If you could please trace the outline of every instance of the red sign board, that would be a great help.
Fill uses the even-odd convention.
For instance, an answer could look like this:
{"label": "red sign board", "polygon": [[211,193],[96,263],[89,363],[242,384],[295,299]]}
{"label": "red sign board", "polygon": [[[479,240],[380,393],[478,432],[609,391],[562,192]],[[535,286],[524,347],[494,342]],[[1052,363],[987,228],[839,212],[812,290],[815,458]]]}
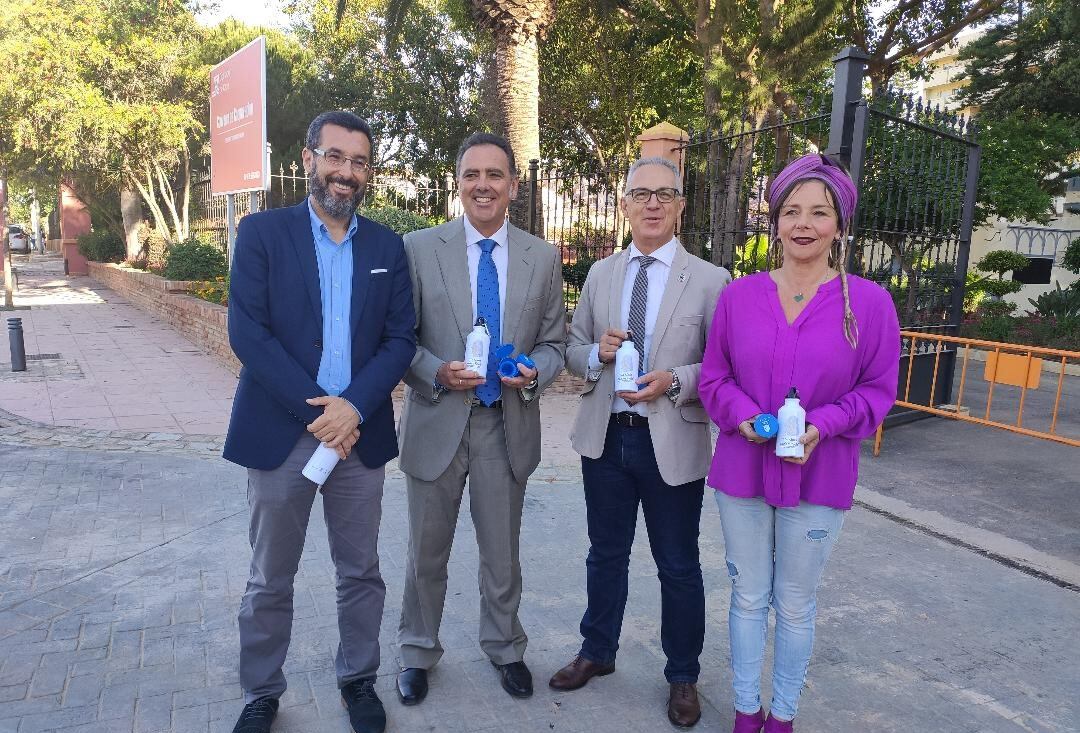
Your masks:
{"label": "red sign board", "polygon": [[216,195],[268,189],[270,173],[266,153],[266,86],[265,37],[261,36],[210,69],[211,193]]}

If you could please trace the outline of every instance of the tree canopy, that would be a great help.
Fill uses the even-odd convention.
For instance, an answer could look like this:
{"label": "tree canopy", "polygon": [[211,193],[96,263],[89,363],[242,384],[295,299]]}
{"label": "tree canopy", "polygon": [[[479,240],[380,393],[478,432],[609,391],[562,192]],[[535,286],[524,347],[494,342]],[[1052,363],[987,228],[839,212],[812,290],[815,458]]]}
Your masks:
{"label": "tree canopy", "polygon": [[978,215],[980,222],[994,216],[1046,223],[1051,215],[1052,196],[1062,194],[1066,178],[1077,173],[1080,155],[1080,5],[1072,0],[1039,0],[1028,5],[1025,15],[994,27],[962,51],[961,60],[965,61],[969,83],[958,95],[963,104],[978,106],[979,139],[983,146]]}

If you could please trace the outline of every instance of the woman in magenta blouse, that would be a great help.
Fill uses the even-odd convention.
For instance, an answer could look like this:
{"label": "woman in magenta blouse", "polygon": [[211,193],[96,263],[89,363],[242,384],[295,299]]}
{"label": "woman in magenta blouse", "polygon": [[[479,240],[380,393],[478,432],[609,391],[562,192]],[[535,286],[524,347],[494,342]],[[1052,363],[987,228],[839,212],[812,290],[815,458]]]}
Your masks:
{"label": "woman in magenta blouse", "polygon": [[[777,269],[737,279],[724,290],[718,303],[702,363],[699,390],[703,404],[720,431],[707,483],[715,489],[724,533],[727,566],[732,585],[729,627],[736,715],[734,733],[791,732],[813,644],[817,586],[855,492],[860,440],[872,434],[895,401],[900,353],[899,327],[891,296],[876,283],[844,273],[847,236],[857,200],[857,190],[843,167],[824,155],[811,154],[793,161],[774,179],[769,196],[772,242],[781,264]],[[775,414],[791,387],[797,388],[806,414],[805,458],[776,458],[774,442],[757,437],[752,424],[760,413]],[[760,689],[770,602],[776,613],[772,697],[768,718],[763,718]]]}

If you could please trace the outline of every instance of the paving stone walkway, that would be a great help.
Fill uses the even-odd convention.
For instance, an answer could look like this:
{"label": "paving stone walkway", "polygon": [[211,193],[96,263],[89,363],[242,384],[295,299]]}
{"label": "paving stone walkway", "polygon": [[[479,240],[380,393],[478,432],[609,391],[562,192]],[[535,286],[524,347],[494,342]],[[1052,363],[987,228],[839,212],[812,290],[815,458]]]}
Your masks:
{"label": "paving stone walkway", "polygon": [[[244,471],[219,458],[233,381],[222,366],[161,324],[87,278],[64,278],[47,257],[23,272],[29,352],[37,356],[26,374],[0,376],[0,733],[229,733],[242,704],[236,669],[236,613],[250,563]],[[1080,580],[1071,515],[1054,507],[1073,500],[1078,453],[958,427],[938,422],[891,432],[885,457],[875,464],[865,455],[859,507],[850,512],[820,595],[816,649],[799,718],[800,732],[1080,732]],[[465,505],[453,553],[443,634],[447,655],[432,675],[432,693],[423,705],[405,709],[394,697],[395,649],[407,531],[404,477],[391,463],[386,485],[380,551],[388,592],[382,628],[383,663],[377,685],[395,731],[619,733],[672,730],[664,714],[666,691],[658,632],[660,595],[644,529],[633,547],[630,597],[616,673],[571,694],[550,691],[545,682],[578,648],[577,626],[584,603],[586,535],[580,471],[566,436],[577,398],[553,394],[542,402],[544,458],[526,496],[522,548],[525,583],[522,613],[538,693],[526,702],[507,697],[477,644],[476,543]],[[334,583],[321,513],[314,512],[296,587],[296,619],[277,733],[345,733],[348,729],[333,677],[333,653],[337,640]],[[700,685],[705,711],[697,730],[728,733],[732,719],[726,628],[728,586],[719,521],[708,497],[700,534],[709,623]],[[1003,470],[1031,463],[1055,467],[1033,504],[1016,495],[1021,476],[1001,481]],[[126,404],[169,418],[160,425],[122,420]],[[192,388],[206,395],[199,420],[181,418]],[[87,399],[110,415],[74,417],[68,411]],[[977,513],[964,498],[974,485]]]}
{"label": "paving stone walkway", "polygon": [[[247,575],[245,472],[196,448],[196,456],[144,450],[106,451],[50,445],[2,444],[0,453],[0,733],[229,732],[241,705],[236,673],[236,609]],[[799,719],[803,731],[1080,731],[1080,612],[1079,595],[861,509],[851,511],[821,594],[817,646]],[[391,731],[586,731],[590,733],[670,730],[664,714],[663,657],[657,633],[659,593],[644,531],[635,545],[631,569],[631,593],[617,672],[575,693],[553,693],[544,681],[576,651],[584,593],[585,525],[579,470],[568,465],[541,468],[530,483],[524,517],[522,561],[526,573],[522,617],[531,639],[527,656],[538,683],[535,697],[521,702],[504,694],[477,644],[476,543],[464,507],[452,559],[443,638],[448,654],[432,675],[432,695],[420,707],[403,708],[391,692],[397,664],[393,642],[400,605],[407,528],[403,476],[392,467],[386,486],[380,550],[388,591],[382,631],[384,661],[377,686],[389,710]],[[296,587],[296,623],[286,672],[289,682],[276,732],[347,732],[333,677],[333,652],[337,636],[332,569],[320,512],[315,511]],[[731,722],[726,626],[728,588],[718,518],[707,501],[701,540],[709,619],[701,685],[706,710],[698,730],[728,732]]]}

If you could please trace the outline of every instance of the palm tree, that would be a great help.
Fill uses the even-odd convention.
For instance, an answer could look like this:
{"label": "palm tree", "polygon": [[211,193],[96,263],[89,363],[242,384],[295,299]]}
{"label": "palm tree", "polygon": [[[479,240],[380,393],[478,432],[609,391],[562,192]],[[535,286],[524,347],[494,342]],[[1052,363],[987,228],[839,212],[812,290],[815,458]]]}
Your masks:
{"label": "palm tree", "polygon": [[[511,144],[520,169],[525,170],[529,161],[540,157],[538,109],[539,91],[539,41],[554,19],[556,0],[467,0],[473,18],[480,27],[492,33],[495,41],[495,78],[501,129]],[[392,45],[395,41],[405,14],[416,0],[387,0],[387,41]],[[344,14],[348,0],[337,0],[337,13],[339,20]]]}

